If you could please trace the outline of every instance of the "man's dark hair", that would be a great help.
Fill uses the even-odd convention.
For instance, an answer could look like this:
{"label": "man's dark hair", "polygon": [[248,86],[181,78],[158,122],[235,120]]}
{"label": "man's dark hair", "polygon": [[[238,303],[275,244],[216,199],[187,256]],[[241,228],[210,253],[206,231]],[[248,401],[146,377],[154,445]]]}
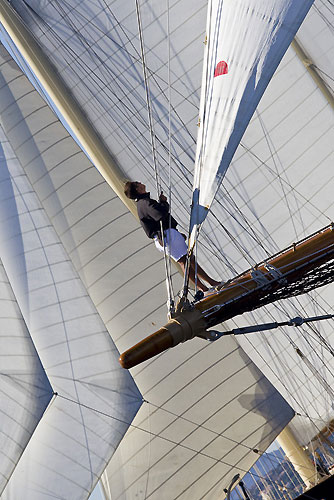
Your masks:
{"label": "man's dark hair", "polygon": [[127,197],[131,199],[136,199],[138,194],[137,191],[137,182],[133,182],[129,181],[125,183],[124,192]]}

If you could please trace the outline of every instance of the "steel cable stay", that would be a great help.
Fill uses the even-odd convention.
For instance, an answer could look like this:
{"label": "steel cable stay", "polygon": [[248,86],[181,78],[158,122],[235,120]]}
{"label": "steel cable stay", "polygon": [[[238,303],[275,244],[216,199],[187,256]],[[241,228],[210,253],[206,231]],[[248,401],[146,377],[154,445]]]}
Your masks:
{"label": "steel cable stay", "polygon": [[[333,24],[329,21],[328,16],[328,13],[326,13],[327,15],[326,15],[315,5],[313,5],[313,7],[317,12],[324,22],[328,27],[329,28],[334,29],[334,28]],[[320,2],[323,6],[325,10],[326,9],[331,13],[333,14],[333,8],[331,9],[330,7],[334,7],[334,5],[332,1],[330,0],[320,0]]]}
{"label": "steel cable stay", "polygon": [[[309,326],[314,332],[314,333],[318,335],[320,340],[319,341],[325,346],[327,350],[333,354],[334,354],[334,352],[327,342],[316,329],[317,328],[312,328],[312,324],[309,324]],[[327,312],[324,307],[319,304],[314,297],[312,297],[309,292],[308,296],[314,303],[316,305],[322,310],[324,314]],[[295,299],[302,307],[299,297],[296,297]],[[327,305],[331,310],[331,305],[326,301]],[[316,290],[314,291],[318,297],[319,299],[319,294]],[[324,300],[323,297],[322,300]]]}
{"label": "steel cable stay", "polygon": [[[159,176],[155,139],[150,91],[147,70],[142,26],[139,2],[139,0],[136,0],[136,7],[138,27],[139,37],[141,52],[143,72],[145,89],[147,107],[149,124],[149,128],[151,140],[152,155],[154,170],[157,194],[157,198],[159,199],[161,188],[161,184]],[[168,306],[169,315],[173,314],[174,310],[174,298],[172,285],[170,255],[168,258],[163,224],[161,219],[160,224],[161,237],[164,255],[165,270],[166,276],[166,284],[168,300]],[[169,217],[169,227],[171,227],[171,217]]]}
{"label": "steel cable stay", "polygon": [[[191,249],[190,242],[190,238],[192,229],[189,223],[188,236],[188,250],[186,260],[182,292],[181,300],[181,304],[186,301],[189,289],[189,282],[190,274],[191,260],[193,256],[194,246]],[[200,118],[198,122],[198,126],[200,127],[202,139],[201,142],[201,149],[198,154],[199,171],[201,172],[203,167],[203,146],[206,130],[205,125],[206,127],[205,115],[206,117],[206,103],[203,110],[203,123],[200,123]],[[207,103],[208,87],[209,61],[207,57],[205,71],[206,76],[205,81],[205,97],[204,102]],[[197,254],[195,257],[195,292],[197,287]],[[196,247],[197,237],[198,239],[199,228],[197,226],[194,237],[195,245]],[[194,210],[197,210],[194,206],[194,199],[192,196],[191,211],[191,217]],[[211,41],[206,38],[204,43],[208,45],[207,50],[208,52]],[[209,17],[211,24],[211,14]]]}
{"label": "steel cable stay", "polygon": [[[327,341],[320,333],[317,329],[314,324],[317,320],[318,317],[320,321],[332,319],[332,315],[328,314],[324,308],[321,308],[319,304],[313,299],[315,304],[319,305],[319,309],[321,309],[324,315],[318,315],[314,316],[314,321],[304,321],[305,325],[306,326],[311,329],[314,334],[319,338],[315,339],[312,335],[313,340],[318,342],[321,347],[325,348],[333,357],[334,353],[331,345]],[[281,306],[281,311],[285,316],[289,316],[287,309],[287,304],[291,306],[291,310],[296,311],[296,304],[292,300],[288,298],[286,302],[281,304],[280,307],[277,303],[273,304],[276,309],[279,310]],[[305,331],[303,327],[301,329],[301,334],[307,344],[313,349],[309,341],[310,333]],[[303,311],[306,316],[308,314],[305,308],[301,302],[300,298],[301,297],[297,296],[293,298],[299,305],[299,306]],[[321,358],[316,349],[316,354],[321,362],[325,365],[324,358]],[[333,375],[334,375],[328,367],[327,366],[328,371]],[[297,314],[301,314],[298,310]],[[310,293],[307,295],[310,296]]]}
{"label": "steel cable stay", "polygon": [[[197,260],[198,238],[202,225],[202,224],[192,223],[193,218],[198,221],[198,213],[199,207],[198,203],[195,205],[194,191],[193,191],[190,221],[188,233],[188,249],[181,302],[186,301],[189,288],[189,278],[191,262],[194,253],[195,251],[195,289],[197,282]],[[207,107],[209,92],[209,86],[210,80],[209,76],[212,72],[212,63],[215,59],[214,55],[210,57],[212,58],[206,57],[205,76],[205,85],[203,103],[203,115],[202,124],[199,117],[198,125],[200,128],[200,134],[198,134],[198,139],[200,136],[200,148],[196,155],[196,162],[198,166],[198,172],[196,182],[200,181],[203,170],[203,158],[206,147],[206,140],[208,132]],[[206,36],[204,44],[208,46],[206,50],[208,55],[212,49],[210,48],[213,41]],[[212,15],[208,15],[209,25],[207,28],[207,33],[211,32]],[[216,29],[220,22],[221,18],[221,6],[220,9],[220,14],[215,21]],[[217,40],[213,49],[213,55],[217,52],[218,43]],[[191,242],[191,235],[193,232],[193,242]],[[211,205],[207,208],[209,213]],[[211,3],[210,3],[211,10],[213,7]]]}
{"label": "steel cable stay", "polygon": [[[119,26],[123,34],[136,53],[136,57],[132,54],[128,53],[135,63],[141,61],[141,56],[134,44],[132,40],[125,31],[121,23],[116,18],[112,11],[106,4],[104,0],[104,3],[112,16],[116,21],[116,26]],[[108,73],[113,73],[109,65],[108,67],[106,61],[102,60],[100,56],[96,53],[84,37],[79,32],[81,43],[85,44],[88,51],[92,51],[95,58],[97,58],[103,67],[107,69]],[[169,103],[169,99],[164,90],[159,83],[154,72],[150,70],[148,66],[146,66],[150,79],[154,80],[154,81],[162,95],[166,98]],[[184,130],[188,133],[194,144],[195,141],[186,125],[175,108],[171,106],[173,112],[181,122]],[[129,99],[128,94],[118,85],[119,90],[121,91],[126,99]],[[187,99],[181,92],[174,88],[172,89],[179,94],[183,99]],[[95,26],[97,30],[101,31],[104,35],[108,36],[108,33],[104,33],[101,29]],[[75,30],[72,24],[68,20],[68,24],[72,27],[74,33]],[[104,88],[99,89],[107,95]],[[182,144],[176,141],[181,149],[182,149]],[[124,105],[124,101],[118,98],[120,102]],[[110,38],[113,43],[117,43],[115,40]],[[117,83],[116,77],[112,80]],[[59,10],[63,10],[58,4]],[[86,19],[81,12],[80,14],[85,19]],[[52,30],[46,22],[45,24]],[[186,154],[186,149],[182,151]],[[165,84],[166,82],[160,77]],[[120,48],[125,49],[121,45]],[[157,141],[159,139],[155,136]],[[64,13],[64,19],[66,17]],[[90,76],[91,72],[88,73]]]}
{"label": "steel cable stay", "polygon": [[[284,185],[282,181],[282,174],[279,173],[278,166],[274,156],[276,156],[281,167],[283,166],[281,162],[277,150],[273,151],[274,146],[270,135],[265,125],[260,112],[256,108],[256,115],[258,119],[269,151],[271,159],[274,165],[278,179],[279,179],[281,189],[283,194],[284,200],[288,208],[289,213],[291,222],[292,223],[295,235],[295,238],[298,238],[298,233],[295,224],[294,217],[292,216],[292,212],[286,191],[285,190]],[[287,178],[286,172],[283,169],[283,172]],[[294,197],[297,202],[296,196],[294,192]],[[290,184],[289,181],[286,183]]]}
{"label": "steel cable stay", "polygon": [[[157,179],[157,187],[159,185],[158,182],[158,176]],[[318,320],[319,320],[319,318],[315,318]],[[153,129],[153,125],[152,123],[152,127]],[[154,138],[154,134],[153,132],[153,136]],[[154,153],[153,151],[153,155],[154,157]],[[143,60],[144,62],[144,57]],[[327,318],[328,320],[328,317]]]}
{"label": "steel cable stay", "polygon": [[[240,217],[245,223],[246,227],[237,219],[236,215],[232,212],[232,208],[228,209],[227,207],[222,205],[222,203],[219,199],[215,201],[220,204],[230,217],[238,223],[244,232],[248,234],[255,243],[264,250],[269,258],[271,254],[265,246],[263,240],[263,236],[261,238],[252,225],[233,198],[230,193],[226,186],[222,185],[224,192],[224,199],[227,200],[233,209]],[[217,218],[213,211],[210,212],[217,220]],[[275,242],[275,250],[277,251],[279,249]],[[261,222],[259,218],[256,218],[257,222]],[[270,238],[270,234],[268,231],[268,235]]]}
{"label": "steel cable stay", "polygon": [[[170,206],[169,213],[169,228],[171,228],[172,220],[171,222],[172,200],[172,171],[171,162],[172,164],[171,149],[172,146],[171,141],[171,110],[172,106],[171,93],[171,61],[170,38],[170,16],[169,18],[170,11],[169,0],[166,0],[167,22],[166,21],[167,37],[167,54],[168,66],[167,64],[168,80],[168,198]],[[170,301],[169,306],[169,313],[174,312],[174,293],[172,279],[171,257],[169,255],[168,264],[168,272],[170,283],[170,289],[171,295],[173,302]]]}
{"label": "steel cable stay", "polygon": [[[149,94],[149,91],[147,91],[148,83],[148,79],[145,59],[145,55],[143,51],[143,43],[141,43],[142,51],[144,55],[144,59],[143,68],[145,68],[145,75],[144,79],[149,113],[150,131],[151,139],[151,144],[155,142],[156,135],[152,132],[153,122],[151,118],[152,115],[151,110]],[[158,178],[158,174],[156,166],[157,165],[156,158],[156,145],[152,146],[153,159],[156,180],[157,188],[157,192],[159,196],[159,188],[160,182]],[[171,277],[171,273],[167,271],[167,265],[165,264],[166,269],[166,273],[169,284],[168,289],[172,289]],[[172,290],[169,294],[169,303],[173,308],[173,293]],[[92,47],[89,46],[85,39],[81,39],[81,42],[86,44],[89,49],[92,50]],[[62,45],[69,50],[67,51],[71,50],[66,43]],[[138,1],[137,3],[137,14],[141,15],[138,10]],[[45,21],[44,23],[49,29],[49,27]],[[97,58],[99,56],[93,51]],[[124,106],[124,102],[119,99],[120,103],[121,101]],[[142,35],[142,30],[138,32]],[[102,88],[101,90],[105,92]],[[90,72],[87,73],[90,75]],[[140,24],[140,17],[139,22]],[[165,254],[165,247],[164,252]]]}
{"label": "steel cable stay", "polygon": [[[295,403],[298,407],[302,407],[304,414],[296,412],[296,415],[305,418],[312,423],[319,433],[321,432],[321,429],[315,421],[314,417],[309,414],[307,408],[311,406],[312,408],[311,402],[307,400],[303,401],[302,400],[298,401],[297,400],[294,393],[291,388],[294,384],[296,378],[295,374],[293,377],[288,374],[288,378],[290,381],[289,388],[281,377],[280,382],[289,396]],[[277,373],[274,369],[272,365],[267,362],[257,348],[247,336],[246,339],[248,343],[249,343],[267,367],[273,374],[277,378]],[[273,353],[276,358],[277,354],[275,350],[271,344],[267,342],[267,339],[265,337],[261,339],[267,344],[269,348]],[[324,421],[318,413],[318,418],[316,420],[322,423],[322,427],[324,425]],[[317,412],[317,408],[313,408],[316,413]],[[299,381],[300,385],[302,382],[300,379]]]}
{"label": "steel cable stay", "polygon": [[[324,349],[326,349],[331,356],[334,357],[334,353],[333,349],[326,339],[320,334],[320,332],[313,323],[310,322],[306,324],[313,333],[317,338],[311,336],[309,332],[307,332],[302,328],[302,335],[306,343],[313,349],[313,347],[309,340],[309,336],[320,345]],[[330,368],[325,365],[325,358],[321,358],[316,350],[316,354],[319,358],[324,364],[329,372],[334,376],[334,372],[331,371]],[[307,313],[305,308],[300,302],[299,297],[296,297],[295,299],[304,312],[305,316]],[[331,315],[329,315],[328,319],[331,319]],[[296,308],[293,303],[292,307]],[[325,312],[327,311],[322,311]]]}
{"label": "steel cable stay", "polygon": [[[319,433],[321,429],[316,422],[315,424],[314,418],[308,413],[307,408],[309,406],[309,401],[305,402],[297,400],[294,393],[285,383],[281,377],[280,382],[284,388],[286,392],[291,398],[297,406],[302,407],[304,414],[296,412],[296,415],[305,418],[313,424]],[[266,361],[261,353],[258,349],[253,343],[251,339],[248,335],[246,338],[245,336],[246,341],[250,344],[256,353],[272,374],[277,378],[277,374],[274,370],[273,366]],[[274,357],[277,357],[274,347],[269,343],[265,335],[261,335],[262,341],[267,344],[267,345],[274,355]],[[323,424],[324,424],[324,421],[319,414],[317,420]],[[295,377],[295,375],[293,379],[289,374],[288,377],[292,383]],[[293,386],[293,384],[290,385]]]}
{"label": "steel cable stay", "polygon": [[[201,147],[197,154],[197,164],[199,165],[198,176],[200,180],[203,169],[203,157],[206,146],[206,139],[208,131],[208,123],[206,119],[209,88],[209,75],[212,70],[210,67],[214,58],[208,59],[210,57],[206,58],[205,77],[205,84],[203,112],[203,117],[202,124],[199,117],[198,125],[201,131],[201,139],[200,141]],[[183,299],[186,299],[188,291],[189,278],[190,262],[195,249],[196,256],[195,257],[195,282],[197,282],[197,260],[198,238],[202,224],[196,225],[196,229],[194,233],[194,242],[191,247],[190,237],[193,230],[190,223],[188,234],[188,251],[185,276],[184,278],[183,295]],[[193,217],[193,213],[200,207],[194,205],[195,200],[193,196],[192,200],[191,211],[191,220]],[[206,36],[204,44],[207,45],[207,53],[210,53],[211,38]],[[212,15],[209,16],[210,22],[208,32],[212,31],[211,30]],[[216,21],[217,25],[220,21],[220,17]],[[217,50],[217,42],[216,44],[214,52]],[[212,4],[210,4],[211,8],[212,10]],[[194,218],[197,220],[198,216]]]}
{"label": "steel cable stay", "polygon": [[[67,48],[69,52],[71,50],[69,46],[67,44],[63,44],[63,46]],[[108,96],[103,88],[102,88],[101,87],[101,92],[105,93],[108,98]],[[156,138],[160,144],[160,145],[164,147],[164,145],[162,142],[161,143],[157,137]],[[175,173],[178,174],[178,172],[174,170],[173,171],[174,175]],[[45,21],[44,20],[44,24],[49,27]],[[189,186],[191,183],[191,182],[188,178],[187,180],[189,181]],[[90,72],[87,71],[87,75],[90,75]],[[176,161],[175,157],[174,159],[173,157],[173,161]],[[121,102],[121,99],[118,98],[120,102]],[[212,249],[213,254],[215,254],[215,253]],[[122,100],[122,104],[124,105],[124,103]],[[182,166],[185,168],[186,168],[184,165]],[[49,29],[52,31],[52,28]],[[45,33],[44,31],[45,35],[48,35]],[[139,149],[138,152],[140,153]],[[190,174],[189,170],[188,173]],[[56,34],[55,35],[56,37]]]}
{"label": "steel cable stay", "polygon": [[[264,129],[264,125],[262,121],[263,120],[261,120],[261,124],[262,128],[264,131],[267,138],[267,143],[269,148],[271,149],[267,132]],[[279,178],[281,178],[280,173],[279,175],[278,170],[277,173],[277,174]],[[304,335],[304,337],[308,343],[308,341],[306,335]],[[292,218],[291,210],[289,206],[289,209],[291,217]],[[328,348],[327,343],[325,345],[326,348]],[[323,385],[327,383],[324,380]],[[313,332],[314,331],[317,329],[313,328]],[[261,119],[261,117],[259,115],[259,119]],[[328,383],[327,385],[327,390],[328,388]],[[277,169],[277,167],[278,166],[276,166],[276,171]],[[299,302],[300,303],[299,299],[297,299]],[[321,361],[323,362],[323,358]],[[276,164],[276,162],[275,161],[275,166]],[[272,156],[273,158],[273,153]],[[312,328],[311,325],[310,327]],[[296,230],[295,231],[296,233]]]}
{"label": "steel cable stay", "polygon": [[332,222],[331,218],[329,217],[322,211],[317,207],[308,199],[304,196],[294,187],[279,175],[277,176],[277,175],[268,164],[266,160],[262,160],[257,154],[253,152],[251,148],[247,147],[246,145],[241,142],[240,145],[244,150],[255,158],[256,158],[258,162],[268,170],[275,178],[278,177],[281,179],[283,183],[287,184],[290,188],[292,190],[298,194],[301,198],[315,210],[321,215],[326,218],[329,222]]}
{"label": "steel cable stay", "polygon": [[[103,80],[88,67],[88,65],[82,64],[81,67],[85,72],[87,77],[92,80],[94,78],[101,83],[97,86],[99,90],[98,94],[104,95],[120,112],[124,116],[124,110],[120,108],[119,103],[121,103],[127,110],[142,126],[146,126],[146,122],[141,118],[140,113],[133,113],[133,110],[123,100],[128,100],[129,96],[117,82],[116,83],[124,98],[122,99],[114,93],[111,89],[107,89],[113,94],[113,96],[118,102],[114,102],[111,98],[106,89]],[[68,53],[73,55],[73,57],[77,55],[69,45],[61,40],[61,39],[53,29],[29,6],[29,10],[33,11],[35,15],[39,18],[43,25],[47,27],[49,31],[53,34],[54,38],[59,41],[61,45]],[[79,38],[82,45],[89,51],[93,53],[94,57],[98,59],[103,67],[105,68],[110,75],[111,69],[92,48],[84,37],[79,32]],[[144,153],[137,147],[133,144],[142,160],[146,160]],[[161,147],[165,146],[159,138],[160,137],[154,136]],[[43,31],[44,35],[51,41],[52,39],[47,32]],[[135,125],[133,126],[138,133],[141,133],[140,129]],[[67,24],[75,30],[69,20]],[[178,143],[178,145],[182,150],[182,145]],[[140,161],[137,156],[135,161]],[[143,137],[143,141],[148,140]],[[70,65],[69,60],[66,64]],[[89,90],[86,84],[86,90]],[[92,83],[96,83],[95,79]],[[187,153],[184,149],[183,153]],[[158,88],[162,91],[161,87]],[[173,109],[175,113],[177,112]],[[130,118],[129,114],[128,118]]]}
{"label": "steel cable stay", "polygon": [[[317,66],[315,66],[315,70],[316,69],[328,78],[334,82],[334,77],[333,77]],[[330,88],[332,92],[334,92],[334,88],[330,87],[328,88]]]}
{"label": "steel cable stay", "polygon": [[[273,325],[277,324],[279,328],[290,344],[293,345],[290,337],[286,331],[281,327],[286,326],[297,326],[301,327],[304,323],[308,324],[314,321],[319,321],[319,318],[309,318],[312,320],[308,322],[303,320],[303,318],[298,317],[288,321],[289,322],[282,322],[279,324],[276,322],[272,312],[266,307],[267,313],[273,321],[272,323]],[[269,341],[267,335],[261,332],[261,338],[264,343],[266,343],[270,350],[272,350],[277,363],[281,364],[284,369],[283,363],[280,363],[279,358],[275,352],[274,347]],[[251,341],[251,340],[247,335],[246,339],[252,346],[270,370],[274,373],[271,366],[264,360],[262,356],[257,350],[255,346]],[[277,336],[275,336],[275,340],[280,346],[281,350],[286,348],[285,345],[280,342],[280,338]],[[288,392],[293,399],[295,399],[293,393],[284,385],[286,391]],[[321,320],[329,320],[328,316],[331,316],[332,320],[334,316],[332,315],[324,315]],[[282,312],[285,316],[289,316],[286,310]],[[255,322],[258,322],[255,317],[255,313],[252,313]],[[288,375],[292,383],[293,381],[292,376]],[[273,304],[276,309],[278,309],[277,304]],[[306,415],[308,413],[304,410]]]}

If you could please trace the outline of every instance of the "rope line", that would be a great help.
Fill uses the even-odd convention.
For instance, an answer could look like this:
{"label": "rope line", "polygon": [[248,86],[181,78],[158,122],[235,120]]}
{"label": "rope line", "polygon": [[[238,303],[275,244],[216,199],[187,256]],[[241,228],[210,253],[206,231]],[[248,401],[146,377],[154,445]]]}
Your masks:
{"label": "rope line", "polygon": [[[160,183],[158,168],[155,139],[150,92],[148,74],[147,75],[146,58],[144,44],[142,25],[139,2],[139,0],[136,0],[136,7],[138,27],[140,45],[144,80],[146,99],[148,115],[150,136],[151,140],[152,155],[154,170],[157,193],[157,197],[159,200],[161,181]],[[166,249],[165,235],[162,221],[161,219],[160,224],[161,237],[163,249],[166,279],[166,284],[168,299],[168,307],[170,313],[174,308],[174,301],[172,287],[172,282],[170,270],[170,261],[168,264],[167,247]],[[166,243],[171,247],[171,241]],[[169,239],[171,240],[171,236],[169,233]]]}

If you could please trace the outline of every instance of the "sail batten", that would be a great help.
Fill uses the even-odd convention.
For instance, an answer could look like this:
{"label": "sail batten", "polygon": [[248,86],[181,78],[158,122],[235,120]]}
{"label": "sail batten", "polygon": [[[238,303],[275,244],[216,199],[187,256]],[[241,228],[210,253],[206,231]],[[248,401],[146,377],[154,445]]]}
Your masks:
{"label": "sail batten", "polygon": [[314,0],[293,2],[289,0],[254,2],[241,2],[214,0],[208,4],[206,52],[204,58],[200,115],[199,121],[200,125],[197,144],[190,229],[191,239],[188,246],[193,246],[196,233],[200,225],[204,222],[215,195],[218,190],[246,128],[274,72],[312,4]]}

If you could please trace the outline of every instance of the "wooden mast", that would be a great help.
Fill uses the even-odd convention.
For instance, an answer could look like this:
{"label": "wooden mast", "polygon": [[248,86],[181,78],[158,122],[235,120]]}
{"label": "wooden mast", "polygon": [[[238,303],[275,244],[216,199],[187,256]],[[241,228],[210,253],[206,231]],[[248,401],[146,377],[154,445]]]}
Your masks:
{"label": "wooden mast", "polygon": [[298,442],[291,429],[287,425],[283,430],[280,435],[276,438],[282,449],[305,484],[307,488],[311,488],[313,486],[317,483],[317,472],[315,466],[307,454]]}
{"label": "wooden mast", "polygon": [[120,356],[120,364],[125,368],[130,368],[162,352],[167,349],[196,336],[206,337],[206,329],[245,312],[260,307],[262,298],[269,293],[284,287],[288,284],[298,282],[309,271],[317,268],[334,257],[334,228],[330,226],[271,258],[265,263],[261,263],[253,269],[237,277],[221,287],[220,291],[208,297],[181,311],[163,327],[128,350]]}
{"label": "wooden mast", "polygon": [[127,198],[124,193],[125,176],[105,144],[89,120],[53,65],[45,55],[43,51],[14,9],[10,5],[7,0],[0,0],[0,21],[20,52],[63,117],[66,122],[72,130],[90,159],[110,186],[121,200],[137,219],[137,212],[135,202]]}

